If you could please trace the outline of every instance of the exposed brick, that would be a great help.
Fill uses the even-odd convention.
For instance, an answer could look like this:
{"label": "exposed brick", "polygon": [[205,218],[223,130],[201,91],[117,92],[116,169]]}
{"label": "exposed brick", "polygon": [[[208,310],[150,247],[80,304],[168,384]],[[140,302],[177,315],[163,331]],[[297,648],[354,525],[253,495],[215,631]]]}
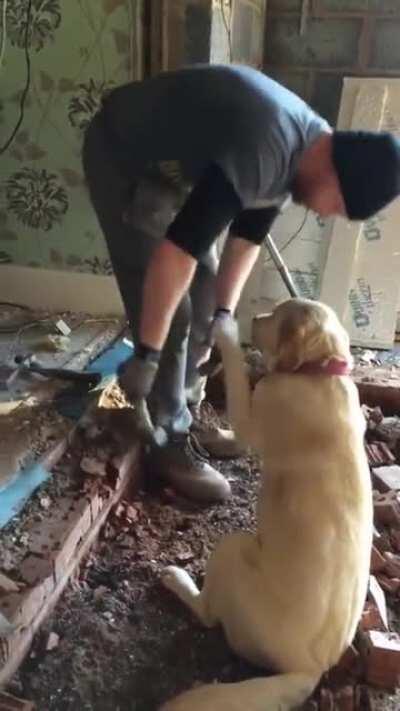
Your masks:
{"label": "exposed brick", "polygon": [[353,378],[358,388],[361,403],[371,407],[375,407],[379,406],[386,415],[397,414],[400,410],[400,378],[396,372],[388,368],[368,366],[366,367],[356,366],[353,373]]}
{"label": "exposed brick", "polygon": [[395,633],[371,631],[366,634],[364,645],[364,651],[366,662],[366,678],[367,682],[378,687],[390,690],[396,688],[400,679],[400,637]]}
{"label": "exposed brick", "polygon": [[400,21],[393,20],[377,20],[375,26],[372,42],[371,61],[371,67],[382,69],[398,69],[400,65],[400,44],[399,40],[400,32]]}
{"label": "exposed brick", "polygon": [[375,467],[389,465],[393,464],[396,460],[394,456],[388,446],[385,442],[372,442],[365,445],[367,455],[369,464],[371,467]]}
{"label": "exposed brick", "polygon": [[355,707],[354,690],[352,686],[346,686],[336,692],[335,696],[335,700],[336,706],[337,711],[354,711]]}
{"label": "exposed brick", "polygon": [[376,573],[381,572],[385,569],[386,561],[384,557],[375,545],[372,546],[371,555],[370,570],[372,574]]}
{"label": "exposed brick", "polygon": [[291,19],[274,18],[269,21],[267,28],[266,59],[269,64],[320,67],[339,68],[356,64],[358,56],[358,42],[362,27],[362,21],[358,19],[313,19],[308,22],[306,34],[300,35],[299,31],[299,22]]}
{"label": "exposed brick", "polygon": [[329,121],[332,126],[336,124],[342,91],[343,79],[342,75],[336,74],[325,74],[323,75],[317,75],[315,80],[311,103],[313,107],[325,118]]}
{"label": "exposed brick", "polygon": [[4,692],[0,692],[0,711],[34,711],[36,708],[32,702],[20,699],[12,695],[8,694]]}
{"label": "exposed brick", "polygon": [[385,494],[378,494],[374,495],[374,520],[376,524],[381,524],[398,528],[400,528],[400,508],[398,496],[393,492],[389,492]]}

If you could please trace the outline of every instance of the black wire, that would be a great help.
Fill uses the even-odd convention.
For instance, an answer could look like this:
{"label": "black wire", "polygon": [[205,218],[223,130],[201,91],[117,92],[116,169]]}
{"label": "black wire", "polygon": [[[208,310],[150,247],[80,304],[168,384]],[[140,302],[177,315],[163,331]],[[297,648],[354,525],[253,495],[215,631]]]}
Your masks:
{"label": "black wire", "polygon": [[31,62],[29,50],[29,34],[31,18],[32,0],[28,0],[27,5],[25,34],[24,39],[24,45],[26,64],[26,81],[24,89],[21,96],[20,105],[20,114],[17,122],[10,136],[4,145],[0,149],[0,155],[4,153],[10,146],[19,130],[24,119],[25,105],[26,99],[30,88],[31,78]]}
{"label": "black wire", "polygon": [[[309,211],[310,210],[306,209],[304,217],[300,226],[297,230],[283,246],[279,250],[280,253],[283,253],[292,243],[299,235],[302,231],[306,223],[308,216]],[[270,257],[265,260],[265,263],[272,261],[272,257]]]}

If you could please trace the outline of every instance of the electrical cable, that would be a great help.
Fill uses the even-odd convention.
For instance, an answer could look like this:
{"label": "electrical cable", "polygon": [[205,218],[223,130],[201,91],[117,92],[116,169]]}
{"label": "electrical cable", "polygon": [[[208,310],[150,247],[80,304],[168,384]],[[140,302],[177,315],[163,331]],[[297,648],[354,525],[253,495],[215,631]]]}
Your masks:
{"label": "electrical cable", "polygon": [[1,39],[0,52],[0,71],[2,70],[6,46],[7,36],[7,8],[8,0],[3,0],[2,11]]}
{"label": "electrical cable", "polygon": [[[300,234],[302,231],[306,223],[308,217],[309,211],[310,210],[306,209],[305,214],[299,228],[296,231],[288,240],[279,250],[280,253],[282,253],[286,251],[286,250]],[[268,263],[272,261],[272,257],[266,258],[264,263]]]}
{"label": "electrical cable", "polygon": [[[10,136],[4,145],[0,147],[0,155],[4,153],[9,148],[20,128],[24,120],[25,104],[30,87],[31,79],[31,62],[29,48],[29,36],[31,20],[32,0],[27,0],[26,23],[24,41],[24,48],[26,64],[26,79],[25,86],[22,93],[20,103],[20,114],[16,124]],[[4,11],[4,4],[3,6],[3,13]]]}

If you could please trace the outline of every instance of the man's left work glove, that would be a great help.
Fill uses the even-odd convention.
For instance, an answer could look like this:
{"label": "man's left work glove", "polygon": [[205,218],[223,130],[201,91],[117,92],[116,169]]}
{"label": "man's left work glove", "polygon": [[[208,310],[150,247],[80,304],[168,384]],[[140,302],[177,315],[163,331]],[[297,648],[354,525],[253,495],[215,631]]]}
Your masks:
{"label": "man's left work glove", "polygon": [[232,318],[232,314],[229,309],[221,308],[217,308],[212,321],[210,327],[207,340],[207,345],[211,348],[213,348],[215,344],[216,333],[226,320],[230,320]]}
{"label": "man's left work glove", "polygon": [[151,392],[158,370],[160,353],[139,345],[133,356],[120,365],[118,372],[118,384],[124,392],[129,400],[133,403],[146,399]]}

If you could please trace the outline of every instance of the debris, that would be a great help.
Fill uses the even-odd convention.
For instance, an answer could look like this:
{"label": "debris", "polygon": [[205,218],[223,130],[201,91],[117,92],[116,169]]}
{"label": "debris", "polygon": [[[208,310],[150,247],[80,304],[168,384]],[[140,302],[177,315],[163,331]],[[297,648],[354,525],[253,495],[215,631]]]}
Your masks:
{"label": "debris", "polygon": [[382,493],[393,491],[400,491],[400,466],[396,465],[389,466],[381,466],[378,468],[373,468],[373,473],[374,483],[377,489]]}
{"label": "debris", "polygon": [[107,475],[106,464],[105,462],[90,456],[85,456],[81,459],[80,466],[81,470],[86,473],[91,475],[104,477]]}
{"label": "debris", "polygon": [[372,548],[371,553],[370,572],[373,574],[381,572],[385,569],[386,563],[384,556],[380,552],[376,546],[377,545],[373,545]]}
{"label": "debris", "polygon": [[51,500],[48,496],[44,496],[39,499],[39,500],[41,507],[47,510],[50,508],[51,504]]}
{"label": "debris", "polygon": [[[387,611],[385,595],[378,581],[372,574],[369,579],[368,596],[369,600],[375,605],[379,615],[379,618],[384,629],[388,630],[389,628]],[[381,627],[377,627],[378,630]]]}
{"label": "debris", "polygon": [[63,319],[59,319],[55,324],[55,326],[60,333],[64,336],[69,336],[71,333],[71,329],[66,323]]}
{"label": "debris", "polygon": [[15,630],[15,626],[8,621],[4,615],[0,612],[0,638],[5,638],[5,639]]}
{"label": "debris", "polygon": [[385,569],[384,571],[388,577],[393,578],[400,578],[400,556],[389,552],[384,552],[383,556],[385,560]]}
{"label": "debris", "polygon": [[374,631],[370,631],[365,634],[363,641],[363,652],[365,656],[366,668],[366,681],[372,685],[389,690],[395,689],[400,680],[400,638],[398,634],[390,632]]}
{"label": "debris", "polygon": [[335,711],[355,711],[355,705],[354,690],[352,686],[345,686],[336,692],[335,697]]}
{"label": "debris", "polygon": [[399,591],[400,587],[400,579],[396,578],[390,578],[382,574],[378,574],[377,579],[381,587],[387,592],[395,596]]}
{"label": "debris", "polygon": [[395,450],[397,444],[400,439],[400,418],[396,416],[391,417],[384,417],[377,425],[375,430],[380,439],[387,443],[391,449]]}
{"label": "debris", "polygon": [[96,602],[100,600],[109,592],[109,588],[103,585],[99,585],[94,591],[93,594],[93,598]]}
{"label": "debris", "polygon": [[43,340],[43,345],[42,343],[38,344],[38,349],[41,350],[49,350],[56,352],[68,352],[71,347],[71,341],[70,337],[61,335],[47,334]]}
{"label": "debris", "polygon": [[19,592],[20,586],[19,584],[18,584],[2,573],[0,571],[0,591],[8,593]]}
{"label": "debris", "polygon": [[49,635],[46,646],[46,651],[51,651],[57,648],[59,644],[60,639],[58,634],[52,631]]}
{"label": "debris", "polygon": [[385,465],[389,465],[393,464],[396,460],[395,456],[394,456],[386,443],[382,442],[373,442],[369,443],[365,443],[365,447],[369,464],[372,467],[376,467]]}
{"label": "debris", "polygon": [[400,507],[399,500],[395,492],[392,491],[385,494],[381,494],[374,492],[374,518],[376,524],[381,524],[400,528]]}
{"label": "debris", "polygon": [[356,648],[354,644],[351,644],[347,649],[342,656],[336,666],[339,671],[342,671],[357,677],[360,675],[361,669],[361,659],[360,654]]}
{"label": "debris", "polygon": [[383,412],[379,406],[371,408],[364,404],[361,407],[361,408],[366,421],[368,430],[375,430],[377,425],[381,423],[384,418]]}
{"label": "debris", "polygon": [[321,688],[320,693],[319,711],[335,711],[333,693],[330,689],[326,688]]}
{"label": "debris", "polygon": [[0,691],[0,711],[35,711],[35,705],[31,702],[24,700],[18,698],[2,691]]}

